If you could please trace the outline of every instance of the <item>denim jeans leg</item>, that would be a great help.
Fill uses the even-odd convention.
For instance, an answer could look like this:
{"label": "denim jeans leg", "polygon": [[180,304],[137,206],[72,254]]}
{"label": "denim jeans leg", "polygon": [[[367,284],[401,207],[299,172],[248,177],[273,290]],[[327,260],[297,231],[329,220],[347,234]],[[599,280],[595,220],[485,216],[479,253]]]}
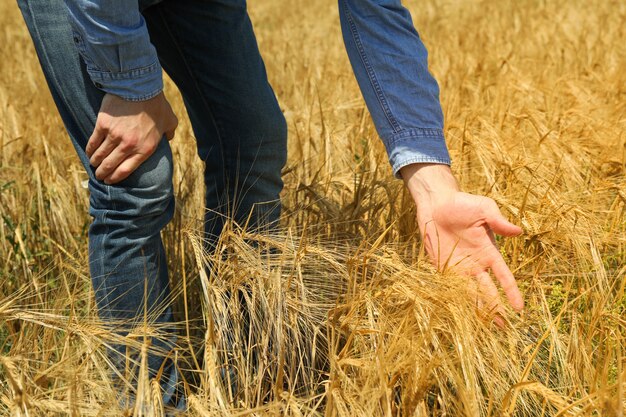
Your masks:
{"label": "denim jeans leg", "polygon": [[[165,403],[170,402],[177,379],[177,372],[171,359],[164,363],[164,356],[172,350],[176,340],[172,325],[172,312],[167,305],[170,295],[166,260],[160,232],[172,218],[174,207],[172,180],[172,157],[168,142],[162,139],[156,152],[128,178],[117,185],[109,186],[97,180],[84,150],[95,124],[103,93],[94,87],[77,52],[62,0],[17,0],[31,35],[50,90],[79,157],[89,175],[90,211],[93,221],[89,230],[89,265],[100,318],[117,333],[124,334],[143,321],[146,312],[150,322],[158,324],[163,336],[153,338],[151,353],[148,360],[151,377],[164,365],[162,381]],[[123,373],[127,346],[114,346],[109,353],[118,373]]]}
{"label": "denim jeans leg", "polygon": [[281,171],[286,161],[287,128],[285,120],[269,82],[247,11],[245,0],[165,0],[143,11],[151,39],[156,48],[162,65],[181,91],[192,123],[197,142],[198,154],[205,164],[206,205],[205,230],[209,244],[219,236],[226,217],[253,230],[262,231],[276,227],[280,213],[280,193],[283,186]]}

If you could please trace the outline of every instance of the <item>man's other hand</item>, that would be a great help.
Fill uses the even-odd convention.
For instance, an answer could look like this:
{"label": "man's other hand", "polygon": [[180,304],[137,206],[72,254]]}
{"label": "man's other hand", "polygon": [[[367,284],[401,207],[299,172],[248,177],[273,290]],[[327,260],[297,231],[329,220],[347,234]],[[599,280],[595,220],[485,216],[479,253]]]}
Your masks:
{"label": "man's other hand", "polygon": [[122,181],[134,172],[156,149],[164,134],[170,141],[173,137],[178,124],[178,120],[163,93],[161,93],[153,98],[145,101],[127,101],[110,94],[104,96],[93,133],[89,139],[86,148],[87,155],[90,159],[90,164],[96,168],[96,178],[108,184],[112,184]]}
{"label": "man's other hand", "polygon": [[[499,283],[513,309],[520,311],[524,308],[524,302],[514,277],[497,248],[494,234],[510,237],[522,234],[522,229],[506,220],[502,215],[496,203],[490,198],[460,192],[457,183],[448,166],[433,164],[412,164],[401,169],[401,174],[417,206],[417,218],[425,249],[431,260],[439,270],[450,269],[474,277],[480,294],[479,305],[493,313],[503,313],[503,308],[497,288],[488,271],[490,270]],[[502,319],[496,316],[497,324],[502,324]]]}

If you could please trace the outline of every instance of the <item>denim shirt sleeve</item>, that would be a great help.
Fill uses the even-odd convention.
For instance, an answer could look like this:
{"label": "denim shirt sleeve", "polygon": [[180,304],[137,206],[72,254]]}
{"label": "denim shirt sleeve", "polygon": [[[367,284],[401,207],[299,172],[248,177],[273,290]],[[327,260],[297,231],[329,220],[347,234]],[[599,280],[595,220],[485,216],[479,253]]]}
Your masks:
{"label": "denim shirt sleeve", "polygon": [[96,87],[127,100],[136,101],[146,100],[159,94],[163,90],[162,70],[154,47],[150,41],[145,21],[139,10],[138,0],[65,0],[69,18],[74,34],[74,41],[86,64],[88,74]]}
{"label": "denim shirt sleeve", "polygon": [[359,85],[379,135],[385,145],[394,174],[399,178],[400,168],[413,163],[428,163],[451,164],[443,132],[443,118],[437,82],[428,71],[427,52],[413,24],[410,13],[402,5],[400,0],[339,0],[339,9],[343,36],[347,52]]}

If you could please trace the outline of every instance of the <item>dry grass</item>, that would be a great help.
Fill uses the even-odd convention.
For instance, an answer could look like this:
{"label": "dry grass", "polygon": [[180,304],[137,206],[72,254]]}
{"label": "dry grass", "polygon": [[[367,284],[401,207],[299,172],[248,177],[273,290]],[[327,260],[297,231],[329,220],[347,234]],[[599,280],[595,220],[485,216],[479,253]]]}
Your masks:
{"label": "dry grass", "polygon": [[[508,217],[524,227],[525,235],[502,242],[501,248],[524,290],[527,308],[523,316],[509,315],[507,331],[498,330],[476,312],[464,278],[438,275],[422,258],[410,200],[391,174],[353,78],[341,43],[335,1],[291,1],[252,2],[251,10],[269,73],[290,125],[289,165],[285,173],[284,232],[275,236],[256,236],[230,228],[222,237],[219,256],[205,256],[195,235],[201,216],[201,176],[189,123],[182,122],[175,147],[178,208],[175,220],[164,233],[181,324],[180,362],[188,379],[190,416],[292,415],[365,416],[377,415],[456,416],[623,416],[626,405],[626,4],[618,1],[409,1],[416,23],[431,52],[431,67],[441,84],[447,136],[458,177],[466,190],[494,197]],[[87,194],[81,186],[84,176],[48,94],[29,39],[13,2],[2,2],[0,12],[0,259],[0,416],[120,415],[103,348],[116,339],[97,322],[86,261]],[[158,385],[139,372],[139,415],[162,415]],[[159,332],[148,323],[127,338],[139,353],[139,367],[150,346],[145,335]],[[211,277],[199,272],[204,262],[211,262]],[[173,106],[182,115],[182,103],[176,96]],[[224,347],[232,343],[243,348],[228,352]],[[250,329],[242,325],[246,313],[250,316]]]}

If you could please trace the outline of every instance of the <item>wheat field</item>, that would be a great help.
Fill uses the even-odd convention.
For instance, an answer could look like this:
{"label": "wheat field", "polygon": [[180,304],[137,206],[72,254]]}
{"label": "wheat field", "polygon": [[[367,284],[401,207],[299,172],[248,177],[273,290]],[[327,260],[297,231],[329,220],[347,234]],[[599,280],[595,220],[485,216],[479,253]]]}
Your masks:
{"label": "wheat field", "polygon": [[[289,159],[284,174],[282,229],[272,235],[257,235],[233,225],[224,232],[216,254],[204,254],[199,236],[203,209],[201,165],[181,99],[169,81],[165,90],[182,122],[174,139],[176,215],[164,232],[180,334],[177,353],[192,416],[623,416],[626,403],[626,5],[623,1],[542,0],[429,0],[405,2],[430,53],[430,67],[439,82],[453,169],[463,189],[494,198],[507,218],[524,228],[524,234],[498,243],[525,296],[526,310],[520,315],[507,311],[505,328],[497,328],[476,307],[467,278],[436,272],[421,250],[413,203],[400,180],[394,179],[344,52],[335,0],[255,0],[248,5],[271,80],[289,124]],[[140,369],[125,391],[137,389],[135,409],[121,410],[105,353],[106,346],[120,339],[98,322],[87,267],[88,193],[82,186],[85,175],[53,105],[23,21],[13,0],[0,2],[0,398],[1,416],[163,416],[158,381],[148,379],[144,360],[158,328],[148,320],[124,339],[137,353],[128,357]],[[224,369],[238,370],[224,379]]]}

